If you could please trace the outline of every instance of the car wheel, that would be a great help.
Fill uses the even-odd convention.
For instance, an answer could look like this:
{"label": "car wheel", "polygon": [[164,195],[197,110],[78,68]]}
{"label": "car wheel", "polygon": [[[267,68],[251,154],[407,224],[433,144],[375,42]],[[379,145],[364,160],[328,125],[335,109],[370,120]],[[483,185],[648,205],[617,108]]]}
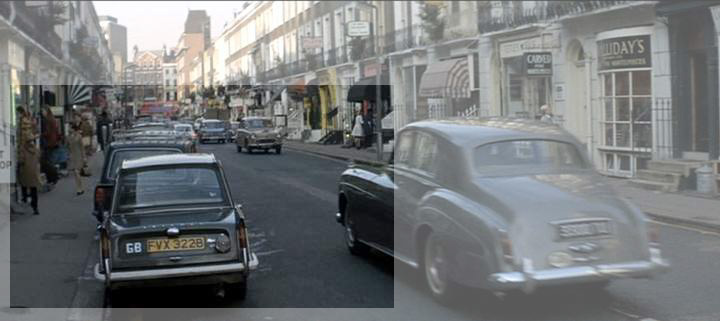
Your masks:
{"label": "car wheel", "polygon": [[437,235],[431,232],[427,237],[424,243],[422,265],[427,287],[435,300],[443,304],[447,304],[451,302],[456,289],[456,283],[455,285],[449,276],[450,269],[448,257],[448,251]]}
{"label": "car wheel", "polygon": [[245,300],[247,296],[247,291],[248,281],[246,276],[241,282],[230,284],[226,284],[226,289],[228,290],[229,298],[234,299]]}
{"label": "car wheel", "polygon": [[276,147],[275,150],[276,154],[281,154],[282,152],[282,147]]}
{"label": "car wheel", "polygon": [[344,217],[345,235],[345,239],[346,245],[349,251],[353,255],[360,256],[365,255],[369,251],[369,247],[363,243],[357,238],[357,234],[354,229],[354,221],[352,220],[352,216],[350,212],[350,206],[348,203],[345,207]]}

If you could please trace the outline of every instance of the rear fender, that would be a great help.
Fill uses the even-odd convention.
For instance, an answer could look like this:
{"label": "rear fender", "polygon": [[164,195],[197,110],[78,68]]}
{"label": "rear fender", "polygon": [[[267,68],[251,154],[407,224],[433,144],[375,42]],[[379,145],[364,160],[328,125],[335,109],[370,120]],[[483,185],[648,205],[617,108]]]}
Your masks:
{"label": "rear fender", "polygon": [[424,197],[417,213],[417,224],[414,228],[414,243],[417,262],[422,263],[424,247],[424,237],[428,228],[439,237],[449,252],[448,257],[451,263],[451,278],[459,284],[471,287],[480,287],[484,285],[489,274],[495,273],[501,270],[497,252],[498,245],[497,234],[497,229],[504,229],[507,224],[497,215],[487,208],[470,199],[449,190],[439,190]]}

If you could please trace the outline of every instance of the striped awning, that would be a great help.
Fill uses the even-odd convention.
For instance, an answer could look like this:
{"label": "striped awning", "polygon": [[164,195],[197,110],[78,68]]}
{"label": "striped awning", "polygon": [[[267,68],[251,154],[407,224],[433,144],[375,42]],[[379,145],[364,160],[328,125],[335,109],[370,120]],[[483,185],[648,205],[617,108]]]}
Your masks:
{"label": "striped awning", "polygon": [[79,77],[75,75],[68,75],[67,81],[68,89],[68,105],[76,105],[85,104],[90,102],[92,97],[92,88],[87,84]]}
{"label": "striped awning", "polygon": [[460,98],[470,98],[470,88],[468,63],[466,58],[460,58],[442,61],[428,65],[427,69],[422,76],[419,93],[420,97],[437,97]]}

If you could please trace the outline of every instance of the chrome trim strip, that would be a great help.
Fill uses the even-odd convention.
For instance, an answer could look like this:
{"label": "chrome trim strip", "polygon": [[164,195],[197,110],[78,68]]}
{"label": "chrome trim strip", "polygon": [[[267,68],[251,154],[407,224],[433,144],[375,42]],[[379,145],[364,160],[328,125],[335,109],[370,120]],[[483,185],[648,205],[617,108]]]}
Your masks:
{"label": "chrome trim strip", "polygon": [[[111,272],[110,277],[111,282],[133,281],[151,279],[158,279],[180,277],[186,277],[199,276],[211,274],[216,274],[242,272],[246,270],[245,264],[241,263],[201,266],[159,269],[132,271]],[[99,269],[99,265],[95,264],[94,275],[97,280],[105,281],[105,275],[100,273]]]}

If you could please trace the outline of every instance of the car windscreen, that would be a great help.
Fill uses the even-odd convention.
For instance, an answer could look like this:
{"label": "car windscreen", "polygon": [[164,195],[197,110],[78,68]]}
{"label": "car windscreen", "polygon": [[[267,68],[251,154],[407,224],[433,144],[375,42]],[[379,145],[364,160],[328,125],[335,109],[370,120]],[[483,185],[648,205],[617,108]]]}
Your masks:
{"label": "car windscreen", "polygon": [[140,158],[145,157],[153,156],[170,154],[181,153],[181,150],[177,149],[167,148],[165,149],[138,149],[118,150],[113,153],[111,157],[110,163],[106,175],[109,179],[114,179],[116,175],[118,169],[122,162],[126,160],[131,160]]}
{"label": "car windscreen", "polygon": [[183,125],[184,126],[175,126],[174,129],[177,132],[192,132],[192,128],[191,126],[187,126]]}
{"label": "car windscreen", "polygon": [[216,169],[208,167],[201,167],[170,167],[143,169],[129,172],[122,175],[118,180],[117,193],[117,201],[114,213],[124,214],[147,209],[172,206],[209,205],[228,205],[228,198],[224,190],[221,177]]}
{"label": "car windscreen", "polygon": [[529,171],[535,173],[555,173],[564,171],[585,169],[590,168],[579,151],[573,144],[549,140],[513,140],[482,145],[474,150],[473,160],[475,168],[478,172],[494,175],[503,175]]}
{"label": "car windscreen", "polygon": [[207,128],[216,129],[220,129],[225,127],[224,123],[220,122],[207,122],[203,124],[203,127]]}
{"label": "car windscreen", "polygon": [[251,129],[268,128],[273,127],[272,122],[271,120],[267,119],[251,119],[245,121],[245,125],[246,127]]}

